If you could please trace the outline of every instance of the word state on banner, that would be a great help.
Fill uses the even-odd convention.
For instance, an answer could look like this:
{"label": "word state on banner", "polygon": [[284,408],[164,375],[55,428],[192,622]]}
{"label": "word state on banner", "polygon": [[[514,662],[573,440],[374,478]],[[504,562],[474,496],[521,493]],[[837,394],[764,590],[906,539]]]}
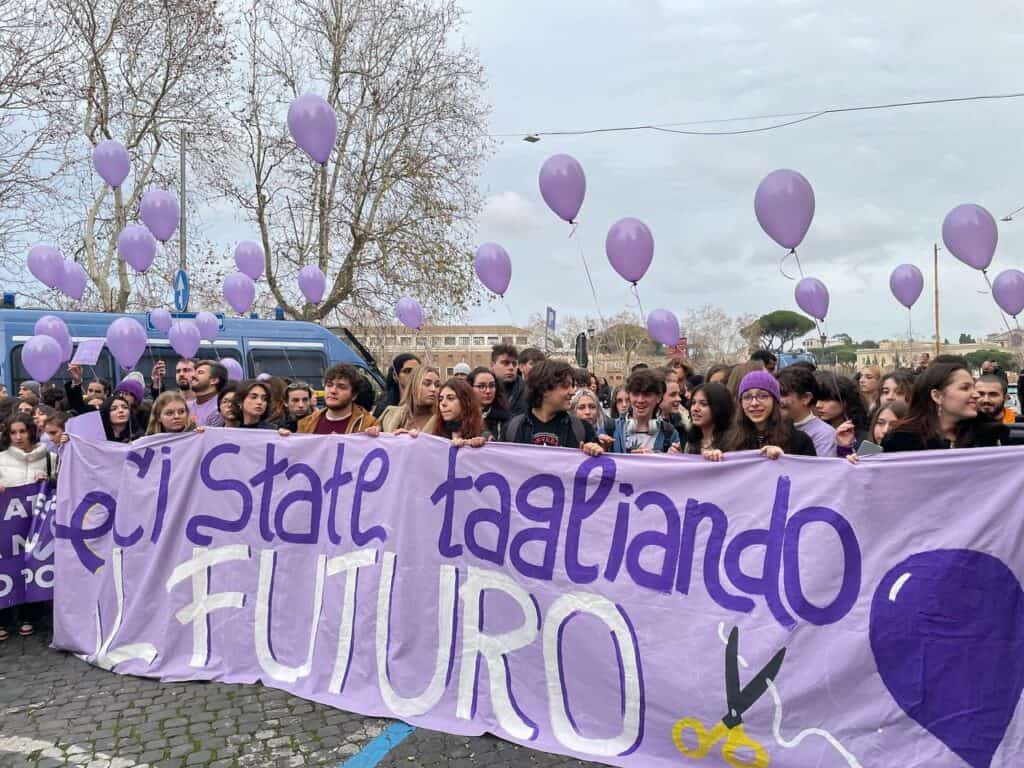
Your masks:
{"label": "word state on banner", "polygon": [[0,609],[20,604],[51,600],[53,596],[54,570],[53,559],[54,548],[53,525],[55,518],[55,497],[48,482],[11,488],[0,493]]}
{"label": "word state on banner", "polygon": [[[115,671],[176,679],[258,680],[331,705],[467,735],[491,731],[525,745],[622,766],[716,765],[791,766],[899,764],[980,766],[1021,748],[1024,731],[1013,719],[1020,674],[975,663],[968,684],[944,685],[961,649],[925,650],[933,630],[905,621],[939,583],[944,560],[915,556],[986,542],[1001,516],[980,514],[971,527],[910,525],[911,515],[875,514],[891,502],[914,512],[914,494],[895,490],[887,472],[899,471],[910,488],[941,483],[951,469],[938,459],[906,464],[736,457],[718,466],[682,457],[584,457],[578,452],[549,449],[538,472],[536,447],[502,446],[457,450],[435,437],[298,437],[215,430],[182,437],[153,437],[130,446],[72,441],[66,453],[59,503],[57,563],[74,590],[58,590],[55,643]],[[1005,565],[986,569],[993,605],[1012,600],[1021,588]],[[985,642],[1012,651],[1012,622],[994,610],[985,613]],[[978,730],[965,700],[989,693],[983,732]],[[986,562],[1015,563],[1011,545],[979,555]],[[911,696],[901,672],[918,675]],[[944,592],[944,605],[962,605]]]}

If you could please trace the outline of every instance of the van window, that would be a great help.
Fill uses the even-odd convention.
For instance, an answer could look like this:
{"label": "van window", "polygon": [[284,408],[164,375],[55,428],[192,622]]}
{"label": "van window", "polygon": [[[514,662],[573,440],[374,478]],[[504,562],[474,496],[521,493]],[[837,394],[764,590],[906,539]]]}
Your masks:
{"label": "van window", "polygon": [[250,349],[248,356],[251,374],[257,376],[262,373],[267,373],[273,376],[305,382],[318,391],[323,391],[323,379],[327,364],[326,357],[322,350],[305,349],[264,348]]}
{"label": "van window", "polygon": [[[181,358],[170,346],[158,346],[152,345],[147,347],[134,370],[141,372],[149,384],[151,380],[151,370],[157,360],[164,360],[166,371],[162,386],[162,391],[177,391],[178,387],[175,378],[175,369],[178,362]],[[244,368],[240,351],[234,348],[216,347],[212,345],[201,345],[196,354],[196,359],[203,360],[222,360],[228,358],[234,359]]]}
{"label": "van window", "polygon": [[[105,379],[111,381],[111,374],[114,369],[113,359],[108,349],[103,348],[96,365],[83,367],[83,378],[84,384],[95,378]],[[10,368],[12,375],[13,390],[9,394],[15,397],[21,383],[32,378],[22,363],[21,354],[24,345],[19,343],[11,349]],[[62,364],[50,381],[62,387],[69,379],[66,364]],[[117,383],[112,381],[111,388]]]}

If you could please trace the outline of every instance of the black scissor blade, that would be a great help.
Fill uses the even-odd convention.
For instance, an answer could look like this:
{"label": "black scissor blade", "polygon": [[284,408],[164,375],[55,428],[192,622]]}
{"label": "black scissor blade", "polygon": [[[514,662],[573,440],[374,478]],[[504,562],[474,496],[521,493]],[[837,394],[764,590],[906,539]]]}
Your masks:
{"label": "black scissor blade", "polygon": [[726,700],[728,711],[723,721],[730,729],[741,723],[741,711],[737,711],[735,702],[740,699],[741,695],[738,659],[738,627],[733,627],[728,638],[725,657],[725,674]]}
{"label": "black scissor blade", "polygon": [[770,680],[775,681],[785,656],[786,649],[782,648],[772,658],[742,690],[734,700],[730,702],[730,710],[734,710],[738,717],[748,710],[766,691]]}

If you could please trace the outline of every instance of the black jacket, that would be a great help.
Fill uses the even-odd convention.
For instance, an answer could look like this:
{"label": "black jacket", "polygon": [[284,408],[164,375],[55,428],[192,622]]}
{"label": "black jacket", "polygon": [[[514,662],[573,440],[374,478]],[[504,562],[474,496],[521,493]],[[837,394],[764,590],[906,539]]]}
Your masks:
{"label": "black jacket", "polygon": [[525,413],[529,410],[529,403],[527,398],[526,383],[522,377],[517,375],[513,382],[501,384],[503,394],[509,413],[513,416]]}
{"label": "black jacket", "polygon": [[484,419],[487,430],[492,435],[494,440],[501,441],[505,440],[505,434],[508,422],[513,415],[495,401],[487,412]]}

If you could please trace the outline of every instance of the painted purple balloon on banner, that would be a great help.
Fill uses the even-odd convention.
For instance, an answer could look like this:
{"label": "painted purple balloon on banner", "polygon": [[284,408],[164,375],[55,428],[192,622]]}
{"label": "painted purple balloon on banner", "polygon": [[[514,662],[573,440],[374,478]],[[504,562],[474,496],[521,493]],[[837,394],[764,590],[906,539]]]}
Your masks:
{"label": "painted purple balloon on banner", "polygon": [[235,272],[225,278],[223,289],[223,295],[228,304],[239,314],[243,314],[249,310],[255,300],[255,285],[252,278],[240,272]]}
{"label": "painted purple balloon on banner", "polygon": [[201,334],[195,323],[190,320],[178,320],[173,322],[168,333],[168,338],[172,347],[182,358],[194,358],[201,342]]}
{"label": "painted purple balloon on banner", "polygon": [[557,154],[547,159],[541,167],[539,175],[539,185],[542,196],[549,208],[565,221],[573,224],[585,199],[586,187],[586,178],[582,167],[576,159],[566,154]]}
{"label": "painted purple balloon on banner", "polygon": [[169,310],[162,308],[152,309],[149,315],[150,322],[156,330],[166,334],[170,330],[173,320]]}
{"label": "painted purple balloon on banner", "polygon": [[988,768],[1000,745],[1024,691],[1024,658],[1020,653],[1006,654],[1006,648],[1024,648],[1024,593],[1016,576],[1001,560],[983,552],[966,549],[936,549],[912,555],[887,572],[874,593],[870,613],[870,642],[878,671],[893,698],[906,713],[974,768]]}
{"label": "painted purple balloon on banner", "polygon": [[788,249],[795,249],[803,240],[812,222],[815,210],[815,199],[812,187],[804,176],[795,170],[779,169],[770,173],[760,182],[755,193],[754,204],[756,217],[763,230],[778,244]]}
{"label": "painted purple balloon on banner", "polygon": [[34,334],[38,336],[47,336],[54,339],[59,345],[61,349],[62,362],[69,360],[73,352],[73,346],[69,330],[65,322],[59,317],[52,315],[46,315],[38,319],[34,326]]}
{"label": "painted purple balloon on banner", "polygon": [[143,273],[151,266],[156,256],[157,242],[150,230],[145,226],[134,224],[129,224],[121,232],[118,237],[117,244],[118,253],[136,272]]}
{"label": "painted purple balloon on banner", "polygon": [[238,270],[255,281],[261,278],[264,270],[264,252],[260,245],[252,241],[240,241],[236,247],[234,253],[234,260]]}
{"label": "painted purple balloon on banner", "polygon": [[493,293],[503,297],[507,291],[510,283],[512,267],[510,258],[504,247],[497,243],[489,242],[483,244],[477,248],[474,262],[475,270],[482,284]]}
{"label": "painted purple balloon on banner", "polygon": [[992,261],[998,241],[998,231],[996,221],[989,211],[977,204],[962,204],[951,210],[946,216],[942,225],[942,235],[946,248],[957,258],[974,269],[986,270]]}
{"label": "painted purple balloon on banner", "polygon": [[628,217],[619,220],[612,225],[606,237],[605,247],[608,259],[615,271],[626,280],[635,284],[645,275],[653,259],[654,247],[653,235],[648,227],[641,221],[635,218]]}
{"label": "painted purple balloon on banner", "polygon": [[62,361],[62,352],[60,344],[50,336],[42,335],[37,335],[30,338],[23,346],[21,352],[22,364],[34,380],[43,383],[51,379],[57,371]]}
{"label": "painted purple balloon on banner", "polygon": [[177,199],[168,191],[156,189],[152,189],[145,192],[140,203],[140,218],[156,239],[162,242],[169,240],[178,227],[179,217],[179,209]]}
{"label": "painted purple balloon on banner", "polygon": [[197,314],[194,321],[200,332],[201,339],[211,342],[215,341],[219,334],[219,328],[220,324],[218,318],[210,312],[203,311]]}
{"label": "painted purple balloon on banner", "polygon": [[81,299],[84,294],[88,279],[88,275],[82,266],[74,261],[68,260],[64,262],[64,275],[61,290],[69,297],[77,301]]}
{"label": "painted purple balloon on banner", "polygon": [[901,264],[894,269],[890,277],[890,288],[893,295],[902,305],[909,309],[913,306],[922,293],[924,281],[922,273],[914,264]]}
{"label": "painted purple balloon on banner", "polygon": [[679,322],[675,314],[668,310],[662,309],[655,309],[648,314],[647,321],[647,328],[651,338],[661,344],[668,347],[674,347],[679,343],[680,335],[680,327]]}
{"label": "painted purple balloon on banner", "polygon": [[1000,273],[993,282],[992,293],[996,302],[1003,311],[1015,318],[1024,308],[1024,273],[1016,269],[1009,269]]}
{"label": "painted purple balloon on banner", "polygon": [[317,265],[305,265],[299,272],[298,277],[298,282],[300,289],[306,300],[313,304],[319,304],[323,297],[326,287],[326,279],[323,273]]}
{"label": "painted purple balloon on banner", "polygon": [[827,314],[829,306],[829,293],[824,283],[814,277],[805,277],[798,282],[795,291],[795,296],[797,304],[805,313],[822,322]]}
{"label": "painted purple balloon on banner", "polygon": [[93,150],[93,163],[97,172],[107,184],[114,188],[119,188],[130,172],[130,160],[129,155],[124,145],[115,140],[108,139],[98,143]]}
{"label": "painted purple balloon on banner", "polygon": [[106,334],[106,345],[116,360],[123,369],[132,369],[138,362],[146,348],[147,340],[145,329],[134,318],[122,317],[113,321],[108,328]]}
{"label": "painted purple balloon on banner", "polygon": [[59,288],[64,274],[64,262],[60,253],[56,248],[46,245],[37,245],[30,249],[27,261],[29,271],[41,282],[49,288]]}
{"label": "painted purple balloon on banner", "polygon": [[227,371],[229,380],[234,381],[240,381],[244,377],[242,369],[238,361],[237,362],[234,358],[224,357],[221,362]]}
{"label": "painted purple balloon on banner", "polygon": [[417,331],[423,326],[424,318],[423,311],[419,303],[414,299],[410,297],[403,297],[396,303],[396,315],[400,321],[407,327]]}
{"label": "painted purple balloon on banner", "polygon": [[296,98],[289,107],[287,118],[289,130],[297,145],[319,164],[323,165],[327,163],[335,144],[338,128],[337,114],[324,98],[308,92]]}

